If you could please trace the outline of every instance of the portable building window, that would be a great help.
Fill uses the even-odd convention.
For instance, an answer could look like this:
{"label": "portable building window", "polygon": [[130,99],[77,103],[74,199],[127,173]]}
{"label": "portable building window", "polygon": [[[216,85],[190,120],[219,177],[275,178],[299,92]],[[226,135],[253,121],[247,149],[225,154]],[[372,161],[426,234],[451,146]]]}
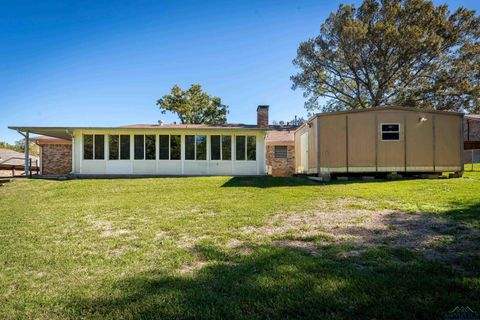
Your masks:
{"label": "portable building window", "polygon": [[287,146],[275,146],[274,149],[274,158],[287,158],[288,156]]}
{"label": "portable building window", "polygon": [[155,160],[156,154],[156,135],[134,135],[134,160]]}
{"label": "portable building window", "polygon": [[83,158],[86,160],[104,160],[104,135],[88,135],[88,134],[83,136]]}
{"label": "portable building window", "polygon": [[109,135],[109,160],[130,160],[130,135]]}
{"label": "portable building window", "polygon": [[212,135],[211,138],[211,160],[231,160],[231,136]]}
{"label": "portable building window", "polygon": [[206,149],[207,143],[206,144],[207,139],[205,135],[185,135],[185,160],[206,160],[207,153]]}
{"label": "portable building window", "polygon": [[254,136],[236,136],[236,160],[256,160],[256,137]]}
{"label": "portable building window", "polygon": [[386,124],[382,123],[381,126],[381,137],[382,141],[399,141],[400,139],[400,124],[396,123],[388,123]]}

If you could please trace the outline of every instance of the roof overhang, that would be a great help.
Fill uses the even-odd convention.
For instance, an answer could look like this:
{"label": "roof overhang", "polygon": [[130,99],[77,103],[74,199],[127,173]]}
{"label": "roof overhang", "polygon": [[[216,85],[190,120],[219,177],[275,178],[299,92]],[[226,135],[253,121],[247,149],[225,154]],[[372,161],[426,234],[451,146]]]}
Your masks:
{"label": "roof overhang", "polygon": [[27,132],[42,135],[53,137],[57,138],[72,141],[73,128],[61,127],[36,127],[10,126],[7,128],[21,132]]}
{"label": "roof overhang", "polygon": [[71,141],[74,130],[116,130],[127,131],[136,130],[147,131],[170,130],[186,130],[190,131],[209,130],[224,130],[231,131],[229,130],[246,131],[260,131],[265,132],[269,130],[269,128],[234,127],[206,127],[190,128],[183,126],[173,127],[163,127],[161,125],[153,127],[47,127],[25,126],[10,126],[7,128],[21,132],[27,132]]}

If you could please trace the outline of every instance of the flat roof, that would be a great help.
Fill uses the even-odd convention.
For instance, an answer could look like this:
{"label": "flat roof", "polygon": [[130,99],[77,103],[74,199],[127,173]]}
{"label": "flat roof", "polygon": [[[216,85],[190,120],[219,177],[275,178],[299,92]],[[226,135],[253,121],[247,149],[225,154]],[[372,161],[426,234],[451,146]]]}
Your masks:
{"label": "flat roof", "polygon": [[163,130],[200,130],[198,129],[207,130],[245,130],[266,131],[270,128],[261,128],[256,125],[236,124],[135,124],[130,125],[111,127],[49,127],[27,126],[10,126],[7,128],[14,130],[25,132],[28,131],[32,133],[71,141],[71,136],[74,130],[126,130],[130,129]]}

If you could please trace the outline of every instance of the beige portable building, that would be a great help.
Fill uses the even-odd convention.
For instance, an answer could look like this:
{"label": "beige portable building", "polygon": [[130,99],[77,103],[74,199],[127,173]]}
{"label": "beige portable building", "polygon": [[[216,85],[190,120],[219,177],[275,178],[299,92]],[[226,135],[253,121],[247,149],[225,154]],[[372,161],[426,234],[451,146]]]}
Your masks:
{"label": "beige portable building", "polygon": [[325,113],[315,115],[295,131],[295,146],[296,172],[301,173],[325,175],[340,173],[358,173],[395,172],[426,173],[451,171],[456,172],[463,171],[462,155],[463,151],[463,113],[415,109],[404,107],[381,107],[363,110]]}

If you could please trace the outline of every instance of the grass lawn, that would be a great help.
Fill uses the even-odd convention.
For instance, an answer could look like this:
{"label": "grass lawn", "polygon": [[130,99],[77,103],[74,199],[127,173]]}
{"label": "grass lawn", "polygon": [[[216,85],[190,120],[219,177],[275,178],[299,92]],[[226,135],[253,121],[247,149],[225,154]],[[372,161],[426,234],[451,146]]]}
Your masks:
{"label": "grass lawn", "polygon": [[454,179],[365,182],[360,181],[334,182],[324,185],[300,178],[241,177],[217,177],[49,181],[19,179],[0,187],[0,319],[32,319],[85,318],[101,319],[186,318],[251,319],[281,318],[362,319],[427,319],[442,318],[456,306],[468,306],[478,312],[480,305],[480,172],[467,172],[462,179]]}

